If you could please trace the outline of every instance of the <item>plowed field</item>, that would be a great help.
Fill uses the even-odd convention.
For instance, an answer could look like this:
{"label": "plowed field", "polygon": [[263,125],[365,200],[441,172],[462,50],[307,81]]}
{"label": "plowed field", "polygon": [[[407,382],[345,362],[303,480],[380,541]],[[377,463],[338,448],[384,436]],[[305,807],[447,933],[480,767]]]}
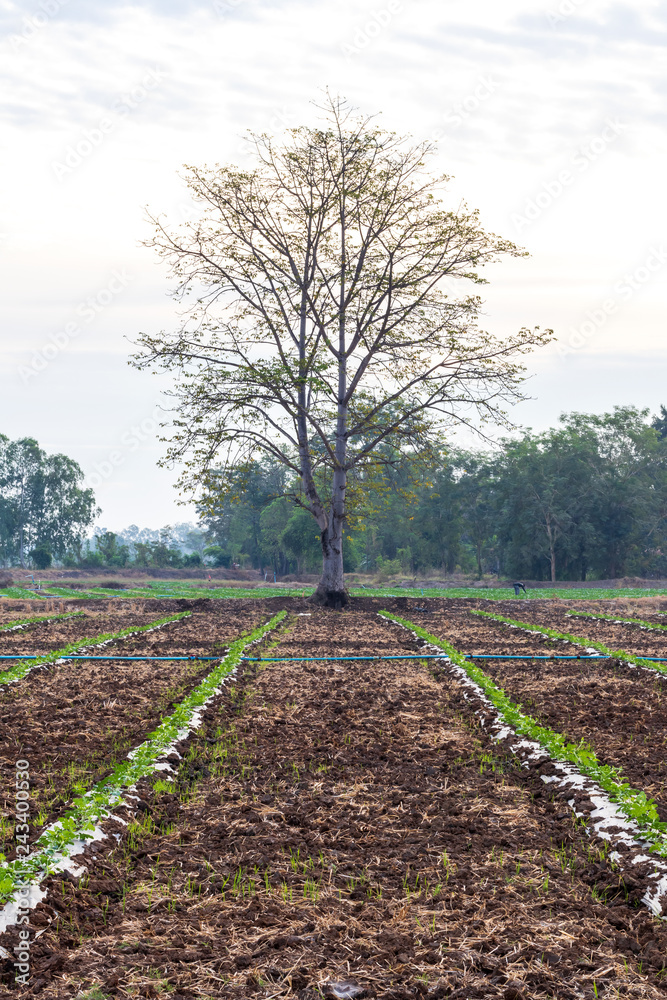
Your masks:
{"label": "plowed field", "polygon": [[[642,885],[628,883],[561,800],[553,801],[538,773],[524,768],[480,727],[477,701],[442,663],[398,660],[313,662],[245,664],[204,713],[203,722],[173,760],[173,772],[139,782],[135,809],[105,823],[107,838],[86,849],[84,878],[51,876],[46,897],[31,914],[31,983],[16,988],[11,958],[6,958],[0,980],[7,993],[51,998],[148,996],[189,997],[420,997],[663,997],[667,928],[641,905]],[[32,794],[48,807],[48,775],[85,760],[88,767],[74,773],[85,787],[144,734],[195,681],[206,665],[143,662],[62,664],[5,691],[3,761],[10,790],[17,755],[31,760]],[[122,643],[124,653],[211,652],[270,616],[279,601],[292,612],[277,634],[260,648],[269,656],[399,655],[420,650],[414,637],[376,615],[386,606],[467,652],[549,653],[549,643],[468,614],[477,601],[358,601],[342,613],[319,611],[296,599],[266,602],[206,602],[191,619]],[[561,714],[547,720],[587,731],[619,756],[639,720],[619,707],[612,731],[603,714],[640,696],[651,706],[649,735],[662,739],[661,693],[666,682],[636,671],[576,661],[561,673],[556,661],[539,667],[528,659],[493,674],[542,719],[563,702]],[[658,761],[646,755],[636,778],[661,788]],[[52,803],[54,815],[71,790],[62,778]],[[16,928],[1,936],[9,954],[18,941]]]}
{"label": "plowed field", "polygon": [[[33,810],[41,821],[33,824],[33,837],[57,818],[68,802],[111,771],[114,765],[145,737],[174,703],[184,697],[212,667],[199,661],[89,661],[69,661],[36,668],[20,681],[0,688],[0,771],[3,780],[2,807],[5,815],[9,809],[16,759],[27,758],[31,765],[31,795]],[[268,617],[264,609],[254,603],[248,605],[233,603],[227,610],[215,606],[208,615],[195,609],[190,617],[167,623],[155,631],[119,639],[92,654],[147,655],[220,655],[231,641]],[[81,638],[149,624],[160,618],[160,611],[128,612],[124,614],[91,614],[62,622],[43,623],[9,634],[0,632],[0,651],[9,655],[14,652],[44,653]],[[14,858],[13,830],[3,823],[0,852]],[[4,670],[13,664],[3,660]]]}
{"label": "plowed field", "polygon": [[[602,643],[612,650],[620,650],[646,656],[667,656],[667,631],[649,629],[633,623],[617,623],[613,621],[589,618],[568,614],[569,609],[550,606],[555,602],[499,602],[498,608],[484,608],[509,618],[553,629],[560,632],[594,640]],[[667,626],[667,618],[654,615],[645,616],[640,614],[642,620],[651,621],[657,625]]]}
{"label": "plowed field", "polygon": [[[602,763],[619,766],[630,783],[656,800],[661,819],[667,822],[667,677],[618,662],[586,660],[531,660],[527,654],[548,655],[576,654],[583,651],[572,645],[553,641],[536,633],[528,633],[496,621],[471,615],[467,609],[454,607],[444,612],[435,609],[419,623],[467,653],[526,655],[526,660],[479,661],[479,665],[527,712],[576,743],[583,740],[593,747]],[[557,609],[550,615],[548,608],[529,614],[528,601],[518,608],[516,601],[512,607],[492,611],[518,620],[546,626],[562,632],[598,640],[610,646],[641,655],[667,656],[667,633],[648,633],[633,626],[612,626],[623,631],[623,644],[614,645],[614,636],[606,628],[609,623],[567,616]]]}

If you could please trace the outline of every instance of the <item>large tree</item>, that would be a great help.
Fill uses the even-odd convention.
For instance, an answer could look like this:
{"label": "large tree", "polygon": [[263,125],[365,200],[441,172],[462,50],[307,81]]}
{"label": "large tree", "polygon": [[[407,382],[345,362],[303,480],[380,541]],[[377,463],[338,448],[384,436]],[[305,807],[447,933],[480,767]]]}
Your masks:
{"label": "large tree", "polygon": [[168,262],[176,282],[175,295],[185,306],[184,322],[175,334],[142,335],[136,365],[164,369],[175,374],[175,429],[166,459],[185,462],[182,485],[195,491],[210,484],[211,469],[218,489],[237,490],[240,471],[264,453],[286,466],[291,497],[317,519],[324,565],[315,599],[334,607],[345,603],[342,542],[348,507],[345,494],[351,482],[363,483],[367,468],[385,461],[380,445],[391,443],[390,452],[424,453],[446,424],[482,418],[503,421],[503,405],[519,398],[524,369],[518,357],[548,340],[549,333],[525,329],[498,340],[478,327],[480,268],[503,257],[524,254],[513,243],[482,230],[476,211],[447,208],[441,197],[447,177],[430,175],[424,168],[432,147],[425,143],[414,146],[355,114],[343,100],[326,97],[323,126],[291,129],[280,147],[269,136],[253,136],[256,165],[248,171],[231,166],[188,169],[187,181],[202,215],[174,230],[158,216],[149,244]]}

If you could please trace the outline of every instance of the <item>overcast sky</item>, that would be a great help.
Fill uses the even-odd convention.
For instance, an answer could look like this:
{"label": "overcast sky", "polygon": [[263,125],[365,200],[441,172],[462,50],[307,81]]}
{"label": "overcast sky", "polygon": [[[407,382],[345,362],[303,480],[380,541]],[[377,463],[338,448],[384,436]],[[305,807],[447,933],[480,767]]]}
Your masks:
{"label": "overcast sky", "polygon": [[132,4],[86,0],[0,0],[2,107],[2,185],[0,197],[0,252],[3,288],[0,384],[1,432],[11,437],[34,436],[46,450],[63,452],[80,462],[104,511],[99,523],[117,530],[133,522],[151,527],[192,518],[192,510],[176,506],[175,473],[155,466],[163,447],[156,440],[161,381],[127,366],[136,333],[174,328],[176,314],[165,272],[139,243],[149,235],[144,206],[180,222],[191,205],[179,173],[182,165],[244,160],[244,130],[273,132],[315,119],[312,104],[326,85],[397,132],[439,139],[438,168],[452,175],[450,195],[480,209],[484,227],[523,244],[532,256],[494,267],[486,290],[485,328],[502,333],[533,325],[555,328],[559,341],[530,360],[532,400],[514,408],[514,420],[540,430],[552,425],[563,410],[601,411],[622,403],[656,408],[667,401],[664,334],[667,311],[667,140],[667,2],[606,3],[595,0],[380,0],[372,1],[155,0]]}

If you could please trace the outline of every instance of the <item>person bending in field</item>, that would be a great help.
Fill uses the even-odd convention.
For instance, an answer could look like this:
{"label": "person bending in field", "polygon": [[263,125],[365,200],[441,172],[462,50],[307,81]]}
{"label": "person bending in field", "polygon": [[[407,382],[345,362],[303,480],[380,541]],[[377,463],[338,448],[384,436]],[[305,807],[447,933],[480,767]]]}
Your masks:
{"label": "person bending in field", "polygon": [[523,591],[524,594],[526,594],[526,589],[523,583],[519,582],[514,582],[513,584],[515,595],[517,598],[520,594],[520,591]]}

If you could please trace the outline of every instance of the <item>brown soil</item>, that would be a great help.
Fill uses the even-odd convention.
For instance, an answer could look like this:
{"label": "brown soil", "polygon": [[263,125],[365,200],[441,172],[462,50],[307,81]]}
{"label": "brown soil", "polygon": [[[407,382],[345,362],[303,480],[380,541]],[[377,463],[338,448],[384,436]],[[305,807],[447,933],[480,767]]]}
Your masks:
{"label": "brown soil", "polygon": [[[521,607],[508,609],[505,602],[498,602],[498,608],[483,608],[516,620],[546,627],[582,638],[589,638],[604,644],[613,651],[620,650],[646,656],[667,656],[667,630],[657,629],[653,631],[632,623],[617,623],[602,619],[594,619],[568,614],[568,610],[589,610],[584,607],[563,608],[548,602],[526,601]],[[658,625],[667,625],[667,619],[656,614],[638,613],[636,609],[633,616]],[[612,614],[617,613],[609,608],[596,613]]]}
{"label": "brown soil", "polygon": [[[141,743],[173,703],[179,701],[213,668],[211,663],[172,661],[90,661],[69,661],[36,669],[18,682],[0,689],[0,772],[3,778],[2,809],[9,814],[16,759],[25,758],[31,763],[31,815],[41,818],[31,828],[31,841],[61,813],[70,800],[110,772],[129,750]],[[117,641],[106,650],[126,655],[221,655],[226,644],[268,618],[259,602],[231,602],[226,610],[216,605],[211,613],[194,612],[192,616],[170,623],[159,630]],[[36,626],[34,637],[23,631],[0,637],[0,650],[4,651],[18,635],[32,652],[59,648],[74,637],[66,633],[75,625],[83,636],[156,621],[155,612],[121,616],[101,615]],[[0,840],[0,851],[13,858],[13,826],[4,827],[4,840]]]}
{"label": "brown soil", "polygon": [[[26,618],[39,616],[45,619],[63,613],[69,613],[73,610],[66,607],[67,602],[56,601],[48,602],[48,611],[45,602],[40,602],[37,610],[32,606],[37,602],[2,601],[0,605],[0,624],[4,625],[22,620]],[[30,607],[26,610],[24,605],[29,603]]]}
{"label": "brown soil", "polygon": [[[502,687],[510,697],[532,715],[576,743],[583,739],[592,746],[601,762],[619,767],[629,782],[656,800],[661,820],[667,821],[667,678],[614,661],[478,661],[478,665]],[[576,647],[525,633],[495,621],[452,611],[443,624],[438,611],[429,617],[428,630],[450,641],[463,651],[520,655],[529,650],[543,655],[575,653]],[[597,639],[614,649],[613,637],[605,633],[609,623],[569,617],[563,620],[558,610],[540,609],[539,613],[528,614],[526,609],[521,617],[515,615],[515,620],[532,622],[575,635]],[[667,632],[654,635],[630,626],[619,625],[612,628],[625,631],[622,649],[647,655],[667,655]]]}
{"label": "brown soil", "polygon": [[[32,945],[32,985],[23,995],[69,999],[97,985],[105,996],[200,997],[316,998],[343,980],[381,998],[434,997],[574,998],[600,996],[665,997],[662,975],[667,929],[640,905],[641,886],[620,884],[619,876],[559,802],[551,802],[539,777],[506,756],[477,725],[476,706],[448,672],[433,673],[417,661],[340,662],[326,665],[303,662],[252,666],[210,706],[170,789],[141,784],[139,810],[127,829],[110,822],[107,829],[123,836],[118,847],[111,836],[86,857],[90,877],[81,882],[52,878],[50,895],[32,917],[43,934]],[[298,618],[273,655],[397,653],[416,646],[409,637],[367,611],[352,609],[339,613],[320,611]],[[12,972],[7,960],[2,977],[10,996]],[[16,931],[3,936],[3,947],[13,948]]]}
{"label": "brown soil", "polygon": [[[113,633],[136,626],[147,626],[163,617],[154,611],[138,612],[127,607],[111,611],[86,609],[75,617],[57,621],[48,620],[32,623],[19,630],[11,631],[0,631],[0,652],[4,655],[29,655],[35,653],[40,655],[63,648],[69,644],[85,638],[93,639],[99,635]],[[0,661],[3,665],[0,670],[12,667],[11,661]]]}

